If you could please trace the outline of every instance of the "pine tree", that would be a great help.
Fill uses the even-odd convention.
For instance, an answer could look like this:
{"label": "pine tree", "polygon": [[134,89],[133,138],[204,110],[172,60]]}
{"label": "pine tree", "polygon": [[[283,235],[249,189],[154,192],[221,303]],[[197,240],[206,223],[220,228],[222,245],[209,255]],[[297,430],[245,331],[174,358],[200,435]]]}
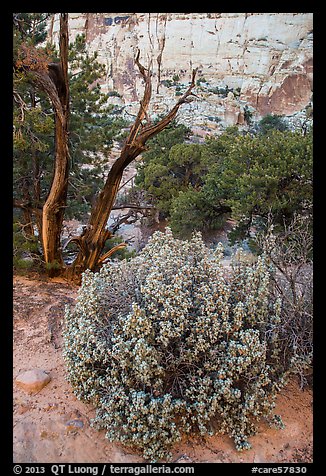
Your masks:
{"label": "pine tree", "polygon": [[14,25],[13,34],[13,47],[14,64],[16,68],[13,80],[13,146],[14,220],[14,240],[16,265],[23,264],[26,268],[26,262],[21,261],[29,251],[37,253],[41,250],[37,246],[37,236],[42,236],[42,197],[44,189],[48,187],[49,174],[52,167],[50,158],[53,154],[54,147],[53,134],[53,113],[47,96],[36,88],[29,80],[29,73],[21,67],[24,62],[31,69],[36,66],[43,68],[52,58],[52,53],[49,47],[45,48],[38,48],[39,44],[44,41],[46,34],[46,20],[49,14],[31,13],[14,13],[13,18]]}
{"label": "pine tree", "polygon": [[[17,67],[14,76],[14,149],[13,153],[14,165],[14,186],[15,234],[24,229],[23,237],[32,241],[34,250],[35,237],[39,237],[39,250],[42,246],[42,210],[53,179],[53,157],[55,148],[54,135],[54,113],[46,93],[31,80],[33,64],[36,70],[47,70],[49,63],[55,66],[59,64],[58,51],[53,47],[39,45],[46,39],[45,22],[48,14],[15,14],[14,19],[14,35],[15,41],[14,60]],[[66,217],[75,218],[84,217],[90,210],[92,201],[103,185],[104,178],[103,163],[112,146],[114,139],[122,138],[121,131],[128,124],[117,115],[113,106],[107,104],[108,95],[101,92],[99,81],[104,75],[104,67],[96,60],[97,54],[90,56],[86,50],[85,37],[81,35],[69,46],[70,117],[69,132],[69,166],[70,170],[67,197]],[[22,64],[25,70],[18,69]]]}
{"label": "pine tree", "polygon": [[[88,269],[94,270],[100,266],[112,251],[102,253],[108,239],[112,237],[112,233],[106,228],[108,219],[115,201],[124,170],[130,163],[146,149],[146,142],[163,130],[173,121],[181,105],[187,102],[195,85],[196,69],[192,74],[192,79],[187,90],[178,100],[172,109],[156,123],[152,123],[147,112],[151,98],[152,91],[151,70],[144,67],[139,60],[140,52],[138,52],[135,62],[145,84],[144,92],[136,118],[131,126],[127,137],[121,146],[121,153],[110,168],[100,192],[96,196],[91,208],[89,221],[82,235],[73,239],[79,248],[75,261],[68,270],[62,256],[61,237],[63,220],[67,207],[67,199],[80,198],[86,202],[90,201],[85,192],[85,159],[92,172],[93,187],[90,191],[91,195],[97,187],[97,172],[95,168],[102,152],[107,157],[112,140],[123,124],[115,121],[105,105],[106,99],[102,94],[97,83],[101,70],[95,56],[91,57],[85,54],[83,37],[77,37],[76,52],[68,52],[68,14],[60,13],[59,55],[57,59],[49,58],[52,53],[49,48],[37,48],[33,45],[19,43],[20,35],[20,23],[14,19],[18,39],[14,57],[15,82],[25,79],[28,88],[33,87],[40,96],[44,94],[51,105],[54,119],[54,170],[50,180],[50,185],[39,202],[42,251],[50,275],[66,272],[69,278],[79,280],[82,272]],[[20,106],[21,122],[25,122],[24,110],[26,104],[17,97],[15,102]],[[69,59],[75,67],[69,81],[68,70]],[[22,134],[18,130],[16,133],[20,149],[24,149],[25,144],[19,143]],[[15,206],[23,208],[30,207],[29,201],[22,204],[16,201]],[[75,188],[75,192],[68,188],[75,180],[78,184]],[[70,101],[70,92],[75,99]],[[41,111],[46,114],[50,109]]]}
{"label": "pine tree", "polygon": [[118,113],[118,109],[112,105],[108,104],[109,93],[105,94],[101,91],[100,82],[106,72],[104,66],[97,61],[97,53],[90,55],[87,51],[86,46],[85,35],[78,35],[69,50],[70,84],[70,93],[71,97],[69,143],[71,161],[69,181],[67,211],[66,217],[79,218],[86,218],[91,209],[91,205],[104,182],[107,159],[114,141],[121,141],[125,135],[124,130],[128,124]]}

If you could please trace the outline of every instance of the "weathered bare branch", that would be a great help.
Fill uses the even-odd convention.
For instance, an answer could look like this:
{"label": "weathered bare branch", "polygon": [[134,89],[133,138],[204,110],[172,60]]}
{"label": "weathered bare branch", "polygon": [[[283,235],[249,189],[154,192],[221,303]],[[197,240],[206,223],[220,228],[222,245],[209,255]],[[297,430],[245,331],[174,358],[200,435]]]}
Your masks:
{"label": "weathered bare branch", "polygon": [[20,121],[23,122],[24,122],[25,116],[24,110],[25,112],[27,110],[27,106],[25,102],[17,91],[13,90],[13,98],[15,102],[19,107],[21,112],[21,117]]}
{"label": "weathered bare branch", "polygon": [[138,50],[135,61],[142,76],[145,82],[145,87],[142,100],[140,102],[140,107],[137,116],[126,141],[124,148],[125,149],[133,145],[135,139],[138,133],[142,126],[141,121],[146,118],[147,112],[151,98],[152,90],[151,78],[150,69],[146,70],[144,66],[139,62],[140,51]]}
{"label": "weathered bare branch", "polygon": [[126,204],[124,205],[116,205],[112,207],[112,210],[123,209],[133,209],[140,210],[152,209],[156,208],[152,205],[143,205],[145,206],[140,205]]}
{"label": "weathered bare branch", "polygon": [[192,71],[192,80],[187,90],[170,111],[163,119],[156,124],[148,126],[143,128],[138,138],[138,141],[143,144],[151,137],[162,131],[175,117],[179,109],[180,105],[186,103],[188,97],[192,95],[195,96],[192,92],[192,90],[195,86],[195,77],[197,72],[197,68]]}
{"label": "weathered bare branch", "polygon": [[127,246],[127,244],[125,243],[121,243],[115,246],[103,255],[98,259],[98,264],[100,264],[104,262],[106,260],[116,252],[121,249]]}
{"label": "weathered bare branch", "polygon": [[136,177],[136,174],[131,177],[120,186],[118,190],[119,191],[126,185]]}
{"label": "weathered bare branch", "polygon": [[58,93],[56,86],[51,78],[48,73],[42,72],[34,71],[31,77],[38,87],[40,87],[48,96],[52,104],[57,117],[62,125],[64,122],[64,116],[63,109]]}
{"label": "weathered bare branch", "polygon": [[27,202],[17,200],[13,200],[13,208],[25,209],[29,209],[33,211],[39,210],[43,210],[41,206],[32,206],[34,205],[30,202],[32,201],[25,201]]}
{"label": "weathered bare branch", "polygon": [[[139,61],[140,53],[138,50],[135,60],[135,62],[145,82],[143,97],[141,101],[137,116],[121,151],[120,155],[113,164],[108,174],[106,181],[102,190],[99,194],[91,212],[90,220],[85,233],[81,238],[87,252],[79,252],[71,268],[68,272],[70,279],[80,278],[80,273],[86,269],[94,270],[100,265],[119,248],[115,247],[107,253],[101,256],[107,238],[106,231],[107,222],[114,205],[115,200],[118,193],[125,168],[138,156],[146,149],[145,145],[146,141],[163,130],[173,120],[182,104],[187,102],[188,97],[193,95],[192,91],[195,85],[195,78],[197,69],[193,70],[191,82],[187,90],[165,117],[156,124],[150,124],[148,116],[148,111],[152,90],[152,86],[150,68],[146,69]],[[147,119],[146,125],[141,124],[143,119]],[[130,206],[129,217],[131,219],[132,209]]]}

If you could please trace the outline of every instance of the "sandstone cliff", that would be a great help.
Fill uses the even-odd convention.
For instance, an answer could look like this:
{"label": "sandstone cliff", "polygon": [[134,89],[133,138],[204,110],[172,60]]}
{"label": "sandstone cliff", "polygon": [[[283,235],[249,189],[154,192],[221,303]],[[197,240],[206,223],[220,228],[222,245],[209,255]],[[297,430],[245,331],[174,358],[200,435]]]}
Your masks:
{"label": "sandstone cliff", "polygon": [[[125,107],[125,112],[133,113],[139,103],[139,95],[142,90],[142,79],[134,65],[134,59],[137,48],[141,49],[141,59],[145,66],[151,61],[155,94],[152,99],[153,111],[158,113],[166,110],[187,85],[193,68],[198,68],[198,85],[197,92],[201,99],[186,106],[180,112],[185,122],[196,128],[206,125],[218,129],[221,125],[240,124],[244,123],[244,105],[249,106],[257,119],[268,113],[291,115],[301,110],[309,104],[312,95],[313,53],[313,13],[70,13],[70,36],[72,41],[77,34],[85,33],[89,51],[97,51],[99,60],[105,64],[107,73],[103,83],[104,90],[115,91],[121,95],[121,99],[111,98]],[[57,42],[59,26],[58,14],[49,23],[49,37],[53,42]]]}

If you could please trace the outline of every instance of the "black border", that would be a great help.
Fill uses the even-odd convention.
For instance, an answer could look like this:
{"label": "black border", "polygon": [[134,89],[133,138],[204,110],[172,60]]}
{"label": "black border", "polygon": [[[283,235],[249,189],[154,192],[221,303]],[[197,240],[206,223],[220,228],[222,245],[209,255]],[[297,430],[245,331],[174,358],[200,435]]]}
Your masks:
{"label": "black border", "polygon": [[[9,470],[4,470],[3,474],[13,474],[12,463],[13,421],[12,415],[13,345],[12,310],[13,306],[12,291],[13,274],[12,267],[12,159],[12,81],[11,77],[12,65],[12,12],[17,11],[44,11],[45,6],[50,10],[60,10],[73,12],[82,10],[82,5],[78,2],[58,2],[53,5],[38,5],[32,2],[12,2],[10,11],[1,9],[1,29],[2,61],[5,56],[7,68],[2,68],[1,78],[2,82],[1,95],[2,101],[1,114],[5,127],[1,127],[4,149],[1,154],[4,173],[1,184],[1,190],[4,194],[4,199],[0,201],[2,206],[0,235],[2,240],[1,249],[2,253],[0,277],[1,281],[1,294],[5,299],[5,305],[2,312],[1,322],[4,326],[0,348],[2,353],[2,389],[1,393],[2,429],[4,440],[1,447],[3,453],[1,460]],[[257,13],[264,12],[270,7],[270,11],[281,13],[290,12],[313,13],[314,19],[314,157],[314,251],[316,256],[314,262],[314,312],[315,316],[314,333],[314,430],[314,462],[310,464],[281,464],[268,463],[256,466],[268,467],[291,466],[308,466],[307,474],[320,474],[319,467],[322,463],[322,434],[321,411],[324,407],[322,400],[324,396],[321,377],[322,359],[320,352],[324,335],[320,327],[325,317],[320,298],[323,294],[323,276],[325,270],[318,254],[322,245],[322,223],[320,216],[323,210],[323,198],[320,192],[324,176],[319,169],[322,165],[323,157],[319,158],[320,152],[324,151],[324,144],[318,144],[321,138],[322,118],[321,98],[324,91],[322,70],[324,50],[322,45],[324,16],[321,10],[316,9],[312,3],[302,2],[282,3],[280,11],[275,4],[266,4],[262,2],[239,4],[232,3],[227,6],[240,10],[244,7]],[[226,5],[210,4],[194,4],[164,1],[163,4],[149,4],[152,12],[158,11],[163,8],[169,12],[191,12],[214,11]],[[221,475],[228,471],[238,474],[251,474],[251,464],[243,463],[200,463],[190,464],[195,468],[195,475],[200,470],[206,471],[216,468]],[[134,11],[135,6],[139,13],[148,12],[148,3],[132,2],[124,2],[121,6],[124,11]],[[50,464],[37,463],[32,466],[46,467],[46,474],[50,474]],[[95,11],[116,7],[116,3],[110,5],[106,3],[104,8],[96,5]],[[141,464],[126,464],[121,466],[146,466]],[[97,466],[93,463],[79,466]],[[92,13],[92,9],[88,8],[84,12]],[[22,464],[23,468],[32,465]],[[77,463],[71,466],[78,467]],[[4,446],[8,444],[8,449]]]}

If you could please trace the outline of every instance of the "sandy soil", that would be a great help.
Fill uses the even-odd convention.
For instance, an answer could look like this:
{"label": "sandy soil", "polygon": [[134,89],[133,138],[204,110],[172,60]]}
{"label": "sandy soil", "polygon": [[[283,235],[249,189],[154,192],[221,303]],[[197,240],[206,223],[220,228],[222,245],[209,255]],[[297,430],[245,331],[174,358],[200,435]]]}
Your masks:
{"label": "sandy soil", "polygon": [[[49,281],[18,276],[14,277],[14,379],[20,372],[34,368],[43,369],[51,375],[51,382],[37,394],[29,395],[13,384],[14,400],[14,463],[138,463],[145,462],[141,456],[129,448],[108,442],[103,431],[99,432],[90,427],[90,421],[95,415],[94,408],[77,400],[65,378],[65,368],[62,356],[62,342],[61,329],[65,304],[73,303],[77,293],[77,287],[72,286],[59,279]],[[173,462],[194,462],[198,463],[213,462],[251,462],[263,463],[282,462],[293,463],[300,462],[307,463],[312,462],[312,389],[300,390],[296,382],[292,381],[280,394],[277,401],[276,413],[280,414],[285,424],[285,430],[270,429],[265,423],[261,423],[258,434],[251,438],[252,449],[241,453],[237,452],[231,439],[225,436],[210,437],[205,440],[199,439],[187,439],[173,449]]]}

